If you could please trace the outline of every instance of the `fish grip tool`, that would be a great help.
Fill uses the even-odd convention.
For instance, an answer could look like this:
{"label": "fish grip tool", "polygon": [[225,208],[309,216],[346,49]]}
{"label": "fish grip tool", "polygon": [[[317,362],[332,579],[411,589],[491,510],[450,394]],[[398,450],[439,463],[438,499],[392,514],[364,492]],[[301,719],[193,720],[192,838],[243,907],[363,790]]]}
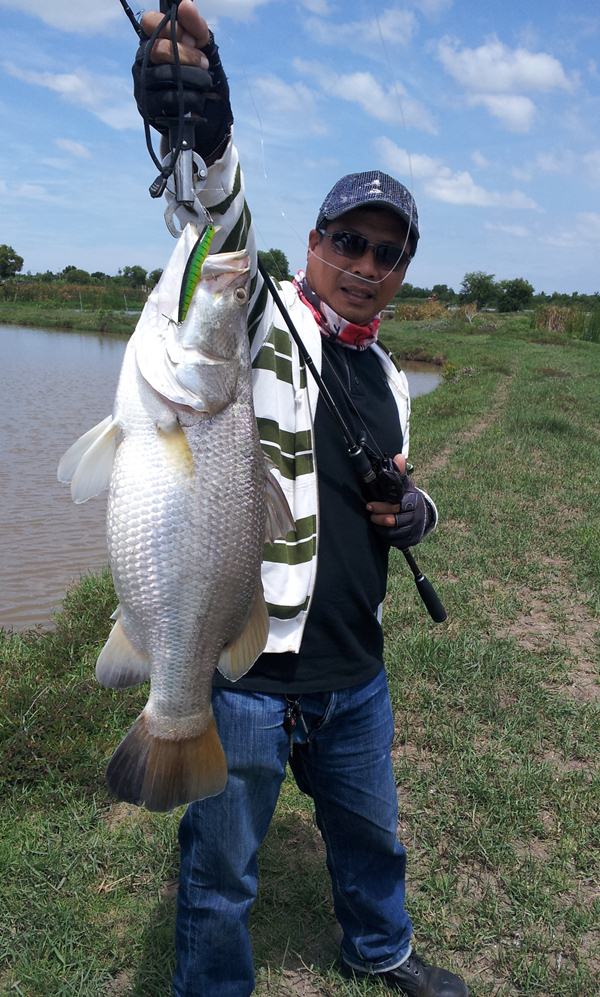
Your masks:
{"label": "fish grip tool", "polygon": [[[155,199],[165,193],[167,204],[164,214],[166,225],[172,235],[177,238],[188,222],[197,223],[200,218],[204,224],[210,224],[212,220],[197,196],[197,188],[206,182],[208,175],[207,165],[194,148],[196,120],[191,112],[185,112],[182,73],[177,47],[176,32],[177,10],[180,0],[160,0],[160,11],[164,14],[163,23],[170,22],[178,96],[178,118],[164,118],[161,123],[168,128],[169,152],[161,164],[161,172],[150,187],[150,195]],[[175,218],[180,226],[180,230],[175,223]],[[149,42],[148,50],[152,49]]]}
{"label": "fish grip tool", "polygon": [[[356,437],[344,418],[328,388],[325,384],[301,338],[266,268],[259,258],[258,269],[282,316],[299,350],[301,356],[315,380],[324,404],[337,422],[346,443],[347,451],[366,497],[371,500],[397,504],[401,499],[407,484],[407,475],[399,472],[391,457],[379,457],[366,444],[364,436]],[[417,590],[432,620],[438,624],[447,620],[447,613],[433,585],[420,569],[410,549],[406,548],[401,551],[413,575]]]}
{"label": "fish grip tool", "polygon": [[[148,190],[154,199],[166,195],[167,205],[164,214],[166,226],[176,239],[188,223],[205,226],[212,221],[208,212],[199,199],[198,190],[207,182],[208,168],[202,157],[194,150],[195,128],[201,116],[186,109],[181,62],[177,46],[177,10],[180,0],[160,0],[160,10],[164,16],[149,37],[137,22],[126,0],[119,1],[144,46],[139,73],[142,80],[140,110],[143,119],[147,149],[159,173]],[[162,31],[169,24],[174,56],[174,79],[176,87],[177,115],[161,114],[152,119],[154,124],[168,135],[169,152],[162,160],[158,158],[152,146],[146,89],[143,82],[148,70],[152,47]],[[206,70],[206,91],[211,88],[211,76]],[[172,78],[164,81],[164,87],[172,90]]]}

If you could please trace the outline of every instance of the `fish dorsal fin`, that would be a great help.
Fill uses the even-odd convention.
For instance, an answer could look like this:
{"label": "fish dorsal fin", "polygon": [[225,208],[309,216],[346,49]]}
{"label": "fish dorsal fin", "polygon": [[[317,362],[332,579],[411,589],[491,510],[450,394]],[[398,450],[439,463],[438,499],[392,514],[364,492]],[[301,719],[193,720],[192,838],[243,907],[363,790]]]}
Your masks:
{"label": "fish dorsal fin", "polygon": [[259,585],[253,603],[249,618],[243,631],[236,639],[224,648],[218,663],[218,668],[222,675],[231,681],[235,681],[242,677],[252,666],[265,647],[269,629],[269,618],[263,592],[262,585]]}
{"label": "fish dorsal fin", "polygon": [[286,497],[279,483],[270,470],[273,465],[269,458],[265,456],[266,466],[266,492],[265,492],[267,512],[265,532],[265,542],[271,543],[276,539],[283,537],[289,532],[295,530],[295,522]]}
{"label": "fish dorsal fin", "polygon": [[119,424],[112,416],[108,416],[76,441],[63,456],[58,466],[58,480],[64,483],[71,482],[71,491],[74,502],[80,504],[97,495],[109,486],[114,459],[118,443]]}

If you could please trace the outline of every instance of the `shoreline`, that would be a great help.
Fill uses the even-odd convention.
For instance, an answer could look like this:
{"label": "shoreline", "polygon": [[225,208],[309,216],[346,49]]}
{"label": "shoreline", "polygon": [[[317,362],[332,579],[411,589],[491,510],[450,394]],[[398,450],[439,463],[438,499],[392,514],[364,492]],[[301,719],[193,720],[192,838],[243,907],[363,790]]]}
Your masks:
{"label": "shoreline", "polygon": [[0,302],[0,327],[15,327],[49,329],[65,332],[88,332],[103,335],[130,336],[133,332],[141,313],[132,314],[109,310],[84,310],[63,308],[49,309],[42,309],[32,305],[16,307],[12,305],[8,308]]}

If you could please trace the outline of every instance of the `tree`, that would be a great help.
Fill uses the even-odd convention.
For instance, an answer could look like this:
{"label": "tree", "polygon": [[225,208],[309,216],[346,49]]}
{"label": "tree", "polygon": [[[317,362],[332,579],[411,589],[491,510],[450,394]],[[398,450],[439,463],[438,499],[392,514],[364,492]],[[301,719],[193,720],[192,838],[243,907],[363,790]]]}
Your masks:
{"label": "tree", "polygon": [[63,270],[60,276],[72,283],[90,283],[91,279],[91,275],[85,270],[78,268],[73,265],[68,265]]}
{"label": "tree", "polygon": [[125,266],[120,271],[121,276],[124,278],[125,282],[134,287],[141,287],[145,285],[147,280],[147,271],[140,266],[135,265],[133,266]]}
{"label": "tree", "polygon": [[495,283],[493,274],[486,274],[483,272],[479,271],[465,274],[461,286],[461,296],[464,301],[476,303],[478,308],[495,305],[498,295],[498,289]]}
{"label": "tree", "polygon": [[164,269],[158,268],[148,273],[147,279],[149,286],[152,288],[157,284],[161,277]]}
{"label": "tree", "polygon": [[436,297],[441,301],[453,301],[456,297],[456,293],[453,288],[448,287],[446,284],[435,284],[432,289],[432,296]]}
{"label": "tree", "polygon": [[531,304],[534,292],[533,286],[526,280],[522,278],[516,278],[511,280],[503,280],[497,285],[499,289],[498,308],[499,312],[515,312],[527,307]]}
{"label": "tree", "polygon": [[258,251],[258,255],[259,259],[269,274],[279,280],[286,280],[290,278],[289,267],[289,262],[284,252],[279,249],[271,248],[267,251]]}
{"label": "tree", "polygon": [[431,290],[427,288],[422,288],[415,286],[408,282],[404,282],[395,296],[395,300],[402,301],[406,299],[425,299],[429,298],[431,294]]}
{"label": "tree", "polygon": [[10,278],[13,277],[22,270],[24,260],[15,251],[10,245],[2,244],[0,247],[0,279]]}

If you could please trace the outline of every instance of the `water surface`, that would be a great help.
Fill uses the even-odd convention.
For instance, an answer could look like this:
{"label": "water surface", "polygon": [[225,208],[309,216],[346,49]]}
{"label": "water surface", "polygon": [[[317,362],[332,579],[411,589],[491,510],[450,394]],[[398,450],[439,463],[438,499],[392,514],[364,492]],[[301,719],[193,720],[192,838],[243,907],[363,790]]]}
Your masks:
{"label": "water surface", "polygon": [[[2,498],[0,524],[0,626],[20,630],[39,625],[50,627],[53,613],[59,608],[66,589],[84,573],[96,571],[107,563],[105,532],[106,493],[79,506],[72,503],[69,487],[57,482],[56,471],[60,457],[77,438],[111,412],[126,339],[114,337],[0,326],[0,494]],[[433,390],[440,378],[438,370],[426,364],[405,364],[412,397]]]}

